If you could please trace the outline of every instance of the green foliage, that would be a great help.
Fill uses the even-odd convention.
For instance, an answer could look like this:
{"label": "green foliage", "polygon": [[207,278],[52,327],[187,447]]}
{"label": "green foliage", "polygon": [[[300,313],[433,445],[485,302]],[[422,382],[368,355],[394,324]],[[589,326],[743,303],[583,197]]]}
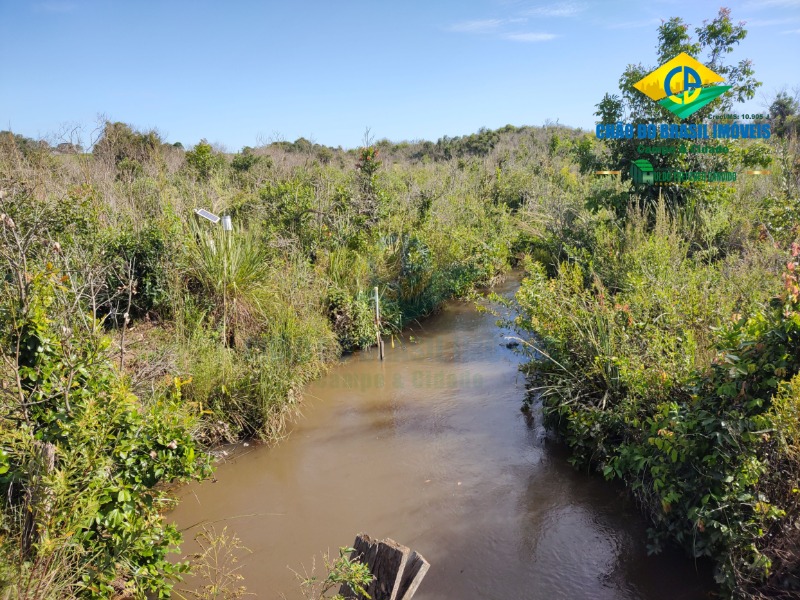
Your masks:
{"label": "green foliage", "polygon": [[282,236],[294,239],[307,254],[319,245],[321,227],[326,219],[317,212],[313,187],[300,179],[276,183],[271,182],[259,190],[260,205],[254,213],[260,218],[267,236],[274,239]]}
{"label": "green foliage", "polygon": [[618,95],[606,93],[600,103],[596,105],[597,111],[593,114],[598,117],[600,123],[616,123],[622,120],[624,112],[624,106],[622,100]]}
{"label": "green foliage", "polygon": [[[629,65],[619,80],[620,96],[606,94],[597,107],[596,115],[601,118],[601,123],[678,123],[681,119],[633,87],[635,83],[658,67],[682,52],[689,54],[723,77],[731,89],[692,115],[692,120],[698,122],[707,121],[712,114],[731,111],[734,103],[753,99],[761,83],[755,79],[752,61],[744,58],[735,64],[728,64],[725,59],[746,37],[747,31],[742,23],[735,24],[730,18],[730,9],[722,7],[715,18],[694,28],[696,42],[691,36],[688,25],[679,17],[673,17],[663,22],[658,28],[657,65],[645,66],[640,63]],[[635,149],[642,141],[635,139],[617,139],[607,142],[615,169],[621,169],[624,179],[628,178],[630,162],[639,156]],[[655,168],[677,168],[679,162],[683,170],[712,170],[703,167],[705,158],[701,155],[681,155],[673,153],[651,157]],[[661,145],[677,145],[676,142],[662,140]],[[677,194],[675,200],[681,200],[684,196]]]}
{"label": "green foliage", "polygon": [[[800,370],[797,265],[793,260],[784,276],[783,301],[769,300],[779,281],[771,244],[747,245],[745,253],[731,253],[732,236],[713,233],[726,226],[708,217],[719,208],[727,223],[739,220],[728,213],[745,210],[720,194],[697,189],[690,204],[694,209],[671,218],[662,201],[652,215],[628,211],[624,228],[595,227],[568,251],[570,259],[559,263],[554,277],[548,277],[543,264],[529,263],[529,275],[517,295],[519,311],[515,326],[536,336],[525,343],[533,362],[529,370],[536,379],[535,398],[541,400],[545,422],[558,431],[570,447],[574,464],[593,466],[607,477],[624,480],[652,522],[650,550],[656,552],[672,542],[682,545],[693,555],[717,559],[719,582],[729,591],[744,594],[768,585],[783,589],[798,585],[795,574],[797,555],[784,553],[788,526],[800,513],[792,487],[796,487],[796,429],[787,425],[797,404],[785,386]],[[695,249],[701,239],[711,240],[702,252]],[[779,469],[792,475],[776,478]]]}
{"label": "green foliage", "polygon": [[773,162],[772,150],[767,144],[756,142],[742,148],[742,165],[747,168],[768,168]]}
{"label": "green foliage", "polygon": [[381,206],[384,195],[379,187],[377,175],[382,163],[378,158],[379,150],[373,146],[361,148],[356,166],[358,173],[360,192],[356,199],[355,204],[360,226],[369,230],[376,225],[380,216]]}
{"label": "green foliage", "polygon": [[312,573],[310,576],[300,577],[304,595],[308,600],[322,600],[326,598],[332,598],[332,600],[344,600],[344,596],[338,593],[332,596],[329,594],[339,589],[343,585],[347,585],[352,592],[367,599],[371,598],[366,589],[374,579],[368,565],[357,558],[351,560],[348,555],[355,552],[355,548],[339,547],[339,557],[331,561],[330,556],[326,554],[323,558],[324,565],[327,572],[324,579],[320,579]]}
{"label": "green foliage", "polygon": [[[247,269],[242,256],[241,270],[229,276],[228,330],[222,328],[224,314],[214,295],[222,292],[213,285],[224,281],[223,273],[218,273],[219,279],[198,290],[202,295],[191,305],[199,314],[180,350],[182,370],[192,375],[191,385],[186,386],[186,397],[207,415],[200,436],[209,441],[234,440],[253,435],[271,443],[280,439],[286,419],[296,411],[297,391],[303,384],[319,375],[338,351],[333,334],[322,311],[323,290],[307,282],[310,274],[308,265],[299,261],[254,262]],[[244,253],[263,252],[254,239],[243,232],[234,232],[238,239],[231,243]],[[252,269],[258,269],[259,276],[251,279]],[[206,311],[197,310],[204,304],[208,307]],[[202,276],[210,278],[210,270]]]}
{"label": "green foliage", "polygon": [[603,162],[599,155],[602,152],[596,139],[593,135],[587,134],[574,145],[573,152],[581,174],[589,174],[603,166]]}
{"label": "green foliage", "polygon": [[[161,508],[167,497],[159,484],[201,477],[209,471],[192,438],[192,418],[182,405],[178,380],[173,393],[143,407],[120,380],[107,355],[109,341],[91,330],[82,333],[79,320],[65,312],[69,292],[57,271],[33,278],[22,306],[9,293],[2,294],[2,349],[4,357],[14,357],[21,384],[15,391],[17,402],[4,402],[1,426],[5,461],[0,483],[5,513],[20,516],[3,522],[3,542],[9,555],[42,560],[63,547],[73,547],[83,559],[70,576],[81,597],[106,598],[114,592],[113,582],[126,581],[139,593],[151,592],[166,597],[176,576],[186,568],[166,560],[167,553],[174,550],[181,538],[174,526],[162,523]],[[37,520],[32,549],[28,554],[11,551],[15,544],[25,547],[33,535],[26,525],[26,511],[32,511]],[[54,447],[54,469],[32,468],[45,445]],[[33,506],[24,491],[43,486],[48,490]]]}
{"label": "green foliage", "polygon": [[360,291],[352,296],[340,289],[333,289],[328,296],[329,316],[333,329],[344,351],[349,351],[368,347],[374,343],[376,338],[376,329],[374,313],[374,302],[370,293]]}
{"label": "green foliage", "polygon": [[141,164],[154,158],[159,148],[163,142],[160,136],[156,131],[138,132],[125,123],[107,121],[104,126],[103,133],[92,149],[92,153],[99,158],[111,161],[122,170],[129,172],[141,168]]}
{"label": "green foliage", "polygon": [[[251,437],[275,443],[297,411],[302,386],[325,370],[342,349],[355,350],[374,344],[378,328],[384,336],[398,331],[406,323],[437,310],[445,300],[491,283],[533,241],[554,255],[568,253],[567,245],[543,239],[528,224],[546,221],[548,231],[579,229],[569,244],[584,253],[595,224],[609,217],[602,209],[578,225],[573,214],[583,208],[586,185],[572,159],[602,151],[578,146],[581,132],[550,124],[546,127],[507,127],[443,144],[376,142],[365,161],[358,152],[327,148],[302,140],[243,150],[224,168],[225,157],[203,143],[188,153],[127,127],[112,127],[94,155],[62,164],[0,144],[0,231],[4,236],[0,254],[17,248],[13,231],[38,232],[23,244],[27,262],[20,279],[12,271],[0,293],[0,301],[15,311],[14,282],[33,286],[49,280],[56,292],[28,306],[25,319],[2,317],[17,334],[4,339],[6,349],[19,345],[20,383],[25,395],[38,394],[45,423],[23,436],[16,420],[0,431],[0,471],[32,474],[39,463],[36,434],[75,440],[58,452],[52,484],[60,516],[73,506],[74,520],[50,528],[30,562],[4,558],[18,555],[26,481],[19,483],[1,512],[0,527],[7,534],[0,564],[2,581],[53,582],[51,598],[69,597],[79,585],[95,594],[164,593],[183,565],[172,570],[161,560],[178,538],[149,511],[169,506],[159,490],[169,478],[195,477],[182,453],[193,443],[211,444]],[[235,232],[192,219],[192,210],[199,206],[234,216]],[[17,403],[15,378],[0,369],[0,395]],[[56,386],[73,381],[87,390],[65,396]],[[373,290],[379,288],[381,320],[375,324]],[[104,331],[114,334],[114,342],[98,342]],[[79,454],[79,448],[90,446],[86,461]],[[115,327],[104,330],[94,316]],[[540,201],[560,209],[540,210]],[[165,464],[158,474],[150,461]],[[125,369],[115,374],[109,360]],[[90,582],[74,578],[88,572]]]}
{"label": "green foliage", "polygon": [[800,103],[796,97],[789,96],[785,91],[780,91],[775,97],[769,107],[769,116],[772,126],[774,134],[780,137],[784,137],[791,134],[796,135],[800,134]]}
{"label": "green foliage", "polygon": [[[110,239],[105,243],[106,259],[113,268],[108,270],[107,287],[110,295],[132,283],[130,318],[138,318],[152,312],[166,316],[169,309],[169,285],[165,257],[172,254],[172,249],[162,230],[157,225],[150,225],[137,232],[126,229],[116,232],[116,237]],[[126,303],[126,297],[121,302]]]}
{"label": "green foliage", "polygon": [[214,151],[211,145],[203,138],[192,150],[185,153],[187,163],[195,172],[200,179],[206,180],[224,165],[224,157],[220,154]]}
{"label": "green foliage", "polygon": [[[755,79],[751,61],[745,58],[734,64],[725,63],[725,59],[748,35],[743,23],[733,23],[730,9],[722,7],[714,19],[705,21],[694,29],[697,40],[692,39],[688,25],[679,17],[670,18],[659,26],[657,50],[658,66],[666,62],[682,52],[687,53],[724,78],[726,84],[731,86],[729,93],[721,96],[692,116],[698,121],[706,120],[714,112],[730,112],[734,102],[742,102],[752,99],[761,83]],[[627,103],[629,114],[643,110],[641,114],[654,116],[649,121],[671,122],[675,117],[671,113],[631,87],[639,78],[636,72],[642,69],[640,64],[637,69],[629,69],[620,80],[620,88]],[[655,68],[646,68],[641,76],[651,72]]]}
{"label": "green foliage", "polygon": [[16,147],[24,156],[28,157],[40,152],[50,150],[49,145],[43,140],[35,140],[19,134],[15,134],[10,131],[0,131],[0,144],[5,144]]}
{"label": "green foliage", "polygon": [[240,172],[244,172],[248,171],[261,161],[262,157],[259,156],[253,153],[253,149],[249,147],[244,147],[241,152],[234,157],[231,163],[231,167],[236,171]]}
{"label": "green foliage", "polygon": [[191,242],[186,249],[184,270],[188,278],[187,285],[190,289],[196,290],[207,304],[212,307],[215,315],[222,325],[224,338],[231,345],[243,346],[248,332],[258,320],[273,296],[264,284],[272,270],[261,240],[252,232],[240,230],[227,232],[220,227],[211,229],[202,222],[191,227]]}
{"label": "green foliage", "polygon": [[762,236],[766,238],[771,237],[784,243],[794,240],[797,236],[800,219],[800,199],[786,197],[782,195],[770,195],[765,199],[762,210],[763,214]]}
{"label": "green foliage", "polygon": [[[715,344],[716,355],[708,371],[699,372],[684,384],[684,391],[668,402],[659,403],[642,423],[646,437],[625,441],[606,466],[606,473],[639,482],[641,493],[652,505],[660,500],[662,511],[653,511],[658,528],[655,543],[671,538],[691,547],[695,556],[725,556],[717,579],[730,589],[751,585],[767,579],[773,572],[773,558],[760,551],[770,541],[767,533],[797,505],[781,484],[764,485],[765,476],[786,453],[786,436],[777,440],[784,448],[776,448],[772,435],[784,436],[793,430],[780,423],[772,406],[773,398],[785,388],[783,382],[791,381],[800,367],[800,319],[797,312],[798,288],[794,272],[798,263],[791,262],[786,278],[786,292],[781,300],[748,318],[740,317],[722,328]],[[796,576],[781,583],[800,588]],[[790,433],[789,445],[797,439]]]}
{"label": "green foliage", "polygon": [[449,160],[453,158],[458,158],[470,156],[484,156],[488,155],[499,141],[500,135],[498,131],[493,131],[486,128],[481,128],[477,133],[459,137],[451,137],[445,136],[439,139],[434,146],[431,147],[432,154],[439,160]]}
{"label": "green foliage", "polygon": [[381,161],[378,159],[379,151],[376,147],[370,146],[361,149],[358,160],[357,167],[366,178],[372,178],[377,172],[381,165]]}

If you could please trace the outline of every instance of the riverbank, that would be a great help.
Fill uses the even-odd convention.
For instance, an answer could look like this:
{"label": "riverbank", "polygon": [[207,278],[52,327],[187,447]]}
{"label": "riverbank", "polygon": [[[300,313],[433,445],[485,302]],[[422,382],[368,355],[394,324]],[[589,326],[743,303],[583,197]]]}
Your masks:
{"label": "riverbank", "polygon": [[[709,576],[678,553],[646,557],[644,527],[635,507],[617,487],[568,466],[564,450],[548,438],[539,418],[531,422],[518,408],[528,385],[518,369],[521,358],[505,346],[510,331],[497,328],[494,314],[476,311],[472,302],[450,301],[438,313],[402,331],[382,363],[374,350],[353,354],[304,389],[303,415],[291,428],[290,437],[274,448],[250,447],[215,470],[216,483],[206,482],[181,489],[181,502],[170,516],[184,531],[186,552],[193,552],[192,534],[203,526],[228,527],[252,552],[241,556],[243,584],[259,598],[298,597],[299,583],[291,569],[302,573],[320,551],[351,543],[358,530],[396,539],[421,553],[433,564],[415,598],[581,598],[653,600],[700,597],[710,586]],[[495,288],[497,293],[509,297],[519,284],[515,274]]]}

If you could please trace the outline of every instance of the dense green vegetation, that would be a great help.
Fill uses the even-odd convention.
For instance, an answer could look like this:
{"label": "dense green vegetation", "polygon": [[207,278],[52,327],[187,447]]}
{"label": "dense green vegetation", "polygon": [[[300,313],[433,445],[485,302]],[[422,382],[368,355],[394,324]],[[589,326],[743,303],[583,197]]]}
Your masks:
{"label": "dense green vegetation", "polygon": [[[2,493],[0,585],[11,598],[142,596],[146,591],[165,596],[184,565],[165,561],[180,539],[175,529],[160,522],[168,503],[166,484],[208,474],[206,447],[251,436],[270,442],[279,439],[286,419],[295,413],[300,386],[321,373],[341,353],[375,344],[374,288],[379,288],[382,334],[396,333],[406,322],[434,311],[444,300],[490,282],[508,267],[516,237],[513,215],[523,196],[521,175],[488,156],[501,139],[496,131],[469,137],[457,163],[427,150],[428,145],[379,142],[350,152],[297,141],[225,154],[203,141],[188,151],[164,143],[156,131],[140,132],[123,123],[106,123],[90,154],[9,134],[0,135],[0,274],[0,395],[0,486]],[[507,128],[504,156],[525,147],[531,157],[551,134],[545,130]],[[195,217],[192,210],[202,207],[233,217],[233,232]]]}

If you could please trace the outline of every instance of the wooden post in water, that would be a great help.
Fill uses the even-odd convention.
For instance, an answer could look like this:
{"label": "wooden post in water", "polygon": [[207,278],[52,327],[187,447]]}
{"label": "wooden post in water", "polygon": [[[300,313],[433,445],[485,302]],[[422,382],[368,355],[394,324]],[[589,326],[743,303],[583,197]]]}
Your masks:
{"label": "wooden post in water", "polygon": [[380,331],[380,318],[379,297],[379,293],[377,285],[374,289],[375,303],[375,310],[376,332],[377,344],[379,352],[380,360],[384,360],[384,347],[383,342]]}
{"label": "wooden post in water", "polygon": [[[354,551],[350,557],[351,561],[357,559],[368,565],[374,578],[366,590],[372,600],[410,600],[416,592],[430,565],[421,555],[390,539],[380,540],[373,540],[366,534],[358,534],[353,545]],[[365,597],[352,591],[347,584],[343,584],[338,592],[347,600],[365,600]]]}

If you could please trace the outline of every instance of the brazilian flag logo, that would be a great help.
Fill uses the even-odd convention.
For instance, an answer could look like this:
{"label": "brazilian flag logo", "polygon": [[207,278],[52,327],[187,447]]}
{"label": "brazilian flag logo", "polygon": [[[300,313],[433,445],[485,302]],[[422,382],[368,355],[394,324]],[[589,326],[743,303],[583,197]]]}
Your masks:
{"label": "brazilian flag logo", "polygon": [[722,77],[712,71],[686,53],[681,53],[636,83],[634,87],[682,119],[685,119],[731,88],[731,86],[709,85],[724,81]]}

